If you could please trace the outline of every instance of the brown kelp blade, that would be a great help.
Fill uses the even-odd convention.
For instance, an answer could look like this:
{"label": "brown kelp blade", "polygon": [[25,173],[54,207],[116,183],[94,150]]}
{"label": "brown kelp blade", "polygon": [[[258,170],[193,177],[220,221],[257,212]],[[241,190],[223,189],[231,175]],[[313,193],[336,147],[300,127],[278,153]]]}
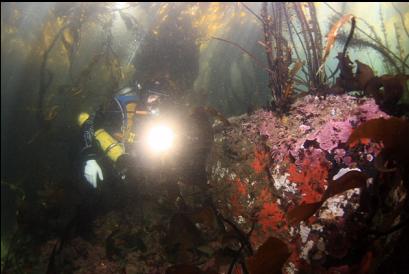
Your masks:
{"label": "brown kelp blade", "polygon": [[330,181],[327,189],[323,197],[323,202],[327,199],[333,196],[340,194],[345,191],[355,188],[360,188],[365,186],[366,185],[366,181],[368,177],[363,173],[359,171],[355,170],[352,170],[345,174],[341,177],[338,179],[334,181]]}
{"label": "brown kelp blade", "polygon": [[247,259],[249,271],[252,274],[269,274],[282,273],[281,269],[291,254],[286,244],[281,240],[277,238],[270,237],[260,246],[255,255],[250,257]]}
{"label": "brown kelp blade", "polygon": [[378,142],[382,141],[386,149],[393,150],[399,150],[403,153],[407,153],[409,136],[409,122],[404,119],[393,117],[387,119],[383,118],[375,119],[365,122],[355,129],[348,139],[347,144],[352,147],[359,143],[360,139],[367,138]]}
{"label": "brown kelp blade", "polygon": [[356,60],[357,66],[356,77],[358,84],[358,88],[361,90],[365,90],[366,87],[369,82],[369,81],[375,77],[375,75],[371,67],[370,67],[366,64],[363,63],[358,60]]}
{"label": "brown kelp blade", "polygon": [[359,171],[354,170],[348,172],[338,179],[334,181],[330,181],[328,187],[323,196],[321,201],[319,202],[308,204],[302,204],[294,208],[288,212],[287,216],[288,224],[293,225],[305,220],[314,215],[316,212],[327,199],[331,197],[339,194],[347,190],[351,189],[365,186],[367,178],[366,175]]}
{"label": "brown kelp blade", "polygon": [[[326,45],[323,52],[322,59],[322,65],[324,64],[329,54],[335,43],[336,38],[339,30],[345,23],[349,21],[354,17],[352,14],[347,14],[349,15],[345,15],[338,20],[336,24],[333,25],[331,29],[327,35],[327,40]],[[321,67],[320,67],[319,71],[323,68]]]}
{"label": "brown kelp blade", "polygon": [[380,77],[374,77],[367,82],[367,85],[363,86],[366,95],[374,97],[376,103],[380,106],[383,111],[387,110],[392,111],[393,107],[394,109],[407,90],[407,83],[409,80],[409,75],[398,74],[396,75],[384,75]]}
{"label": "brown kelp blade", "polygon": [[298,72],[302,67],[304,63],[301,61],[297,61],[294,65],[289,74],[289,80],[285,87],[284,92],[284,97],[286,98],[290,97],[293,91],[293,82],[294,78]]}
{"label": "brown kelp blade", "polygon": [[310,217],[315,214],[315,213],[321,206],[323,202],[315,202],[317,203],[303,204],[299,205],[292,209],[292,211],[291,209],[287,215],[287,219],[289,224],[292,225],[296,224],[304,220],[306,220]]}

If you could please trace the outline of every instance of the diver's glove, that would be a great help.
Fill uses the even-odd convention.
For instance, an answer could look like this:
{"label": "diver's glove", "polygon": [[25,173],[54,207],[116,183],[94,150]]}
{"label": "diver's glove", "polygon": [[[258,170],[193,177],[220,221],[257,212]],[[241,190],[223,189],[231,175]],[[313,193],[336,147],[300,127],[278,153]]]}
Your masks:
{"label": "diver's glove", "polygon": [[102,171],[100,167],[96,161],[91,159],[92,160],[87,160],[85,166],[84,171],[84,175],[87,181],[95,188],[97,187],[97,181],[98,177],[101,181],[103,180],[103,176]]}

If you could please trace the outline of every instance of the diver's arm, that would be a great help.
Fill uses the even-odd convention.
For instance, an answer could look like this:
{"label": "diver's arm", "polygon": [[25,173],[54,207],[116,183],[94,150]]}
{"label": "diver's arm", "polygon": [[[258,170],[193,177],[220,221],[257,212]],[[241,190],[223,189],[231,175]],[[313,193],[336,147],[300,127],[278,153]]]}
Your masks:
{"label": "diver's arm", "polygon": [[78,119],[78,123],[81,127],[82,141],[81,143],[82,147],[81,152],[81,156],[83,160],[96,159],[102,157],[102,152],[101,145],[96,136],[98,134],[98,130],[105,128],[108,126],[107,124],[109,116],[105,112],[101,106],[99,109],[92,113],[81,113]]}
{"label": "diver's arm", "polygon": [[94,129],[95,123],[95,118],[98,114],[98,110],[97,112],[90,115],[87,113],[81,113],[79,117],[78,122],[81,127],[82,135],[82,142],[81,157],[84,163],[84,176],[87,181],[95,188],[97,187],[97,183],[98,179],[103,181],[103,176],[102,171],[99,165],[96,160],[98,157],[99,152],[98,145],[94,137],[95,133]]}
{"label": "diver's arm", "polygon": [[82,144],[81,155],[83,160],[96,159],[97,157],[98,152],[97,145],[94,138],[95,131],[94,130],[94,124],[95,114],[91,114],[88,118],[82,125]]}
{"label": "diver's arm", "polygon": [[115,166],[121,166],[122,161],[117,160],[126,155],[122,144],[108,133],[112,131],[115,132],[120,131],[121,125],[121,119],[117,119],[116,114],[122,113],[114,109],[115,105],[112,105],[107,108],[99,108],[94,114],[81,113],[79,117],[78,122],[81,127],[82,133],[82,145],[81,156],[84,161],[84,175],[89,183],[96,187],[98,176],[100,180],[103,180],[102,172],[96,160],[105,156],[114,162]]}

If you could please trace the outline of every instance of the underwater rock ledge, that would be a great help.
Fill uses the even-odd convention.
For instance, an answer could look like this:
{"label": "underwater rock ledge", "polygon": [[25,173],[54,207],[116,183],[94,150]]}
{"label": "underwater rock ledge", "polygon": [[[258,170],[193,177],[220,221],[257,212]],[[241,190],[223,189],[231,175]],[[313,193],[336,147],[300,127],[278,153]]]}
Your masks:
{"label": "underwater rock ledge", "polygon": [[[296,273],[300,270],[321,271],[324,263],[346,257],[355,238],[359,233],[355,231],[364,224],[367,214],[360,210],[361,188],[355,188],[345,191],[326,200],[313,216],[308,219],[296,224],[289,223],[285,216],[297,205],[315,203],[321,201],[330,179],[337,179],[336,174],[356,169],[371,178],[376,172],[374,166],[375,159],[382,149],[379,143],[368,141],[353,149],[346,144],[351,132],[361,124],[372,119],[388,117],[371,98],[358,98],[347,95],[339,96],[327,96],[325,99],[307,95],[294,103],[291,110],[287,115],[280,117],[269,111],[258,110],[253,113],[230,118],[231,126],[219,130],[219,123],[213,124],[216,130],[215,141],[208,164],[208,170],[211,174],[209,182],[213,188],[215,201],[225,215],[236,221],[244,231],[249,231],[255,221],[255,228],[250,240],[256,249],[271,236],[277,237],[288,243],[293,253],[283,269],[286,273]],[[355,222],[355,229],[351,229],[351,219]]]}
{"label": "underwater rock ledge", "polygon": [[[229,118],[229,123],[217,123],[213,124],[214,140],[207,162],[208,185],[204,188],[177,182],[184,201],[171,199],[162,185],[158,184],[154,195],[144,198],[145,215],[142,223],[136,209],[138,199],[131,199],[126,207],[115,208],[97,217],[89,226],[93,236],[89,239],[76,235],[53,257],[58,240],[54,239],[40,245],[40,259],[37,268],[44,270],[49,268],[51,259],[55,265],[65,273],[178,273],[227,273],[234,257],[241,256],[249,266],[249,273],[259,274],[262,268],[286,273],[368,273],[369,268],[379,267],[379,262],[374,259],[376,253],[365,240],[370,230],[386,231],[398,223],[402,215],[402,205],[406,205],[406,189],[399,174],[389,175],[393,180],[384,182],[391,187],[383,191],[381,199],[386,205],[373,206],[368,198],[377,193],[379,180],[376,164],[381,157],[382,144],[373,140],[362,139],[358,146],[347,145],[351,132],[366,122],[390,117],[380,110],[373,99],[348,96],[328,96],[324,99],[308,95],[296,101],[288,114],[280,117],[269,111],[258,110],[253,113]],[[395,232],[377,244],[388,252],[393,251],[399,240],[400,232]],[[241,250],[236,231],[248,236],[246,251],[239,255],[232,251]],[[290,217],[297,207],[301,209],[301,214]],[[227,222],[221,225],[225,232],[220,232],[220,216]],[[213,203],[214,209],[205,202],[210,199]],[[237,273],[242,273],[237,265]],[[176,205],[180,201],[182,207]]]}

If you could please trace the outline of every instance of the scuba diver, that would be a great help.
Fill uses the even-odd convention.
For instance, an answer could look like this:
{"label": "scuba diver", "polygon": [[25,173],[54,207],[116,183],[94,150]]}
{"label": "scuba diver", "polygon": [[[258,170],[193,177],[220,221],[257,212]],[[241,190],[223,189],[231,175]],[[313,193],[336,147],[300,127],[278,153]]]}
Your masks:
{"label": "scuba diver", "polygon": [[[79,185],[79,202],[76,219],[82,235],[92,237],[93,231],[92,221],[97,216],[116,209],[128,216],[134,216],[136,221],[142,223],[154,210],[147,209],[173,206],[184,208],[180,185],[199,187],[206,192],[208,188],[207,181],[206,162],[213,140],[213,130],[207,114],[202,108],[189,115],[171,97],[172,91],[159,83],[155,83],[143,88],[138,84],[120,89],[107,104],[102,105],[95,113],[81,113],[78,117],[78,123],[81,128],[82,140],[81,161],[81,177],[87,181]],[[202,201],[202,194],[194,198]]]}
{"label": "scuba diver", "polygon": [[[159,112],[158,106],[162,98],[167,95],[159,88],[160,83],[156,82],[150,87],[145,89],[138,83],[131,87],[126,87],[119,90],[114,96],[112,101],[107,105],[101,107],[93,114],[85,113],[81,113],[78,118],[78,123],[82,131],[82,148],[81,153],[83,164],[83,175],[88,183],[95,188],[98,186],[98,182],[104,180],[104,175],[100,163],[104,158],[108,158],[112,161],[117,174],[121,179],[125,179],[128,175],[128,170],[131,165],[136,166],[138,161],[142,156],[138,155],[138,151],[134,149],[136,143],[141,141],[142,126],[147,118],[153,116],[157,116]],[[163,131],[158,133],[163,135]],[[158,141],[163,143],[163,139]]]}

